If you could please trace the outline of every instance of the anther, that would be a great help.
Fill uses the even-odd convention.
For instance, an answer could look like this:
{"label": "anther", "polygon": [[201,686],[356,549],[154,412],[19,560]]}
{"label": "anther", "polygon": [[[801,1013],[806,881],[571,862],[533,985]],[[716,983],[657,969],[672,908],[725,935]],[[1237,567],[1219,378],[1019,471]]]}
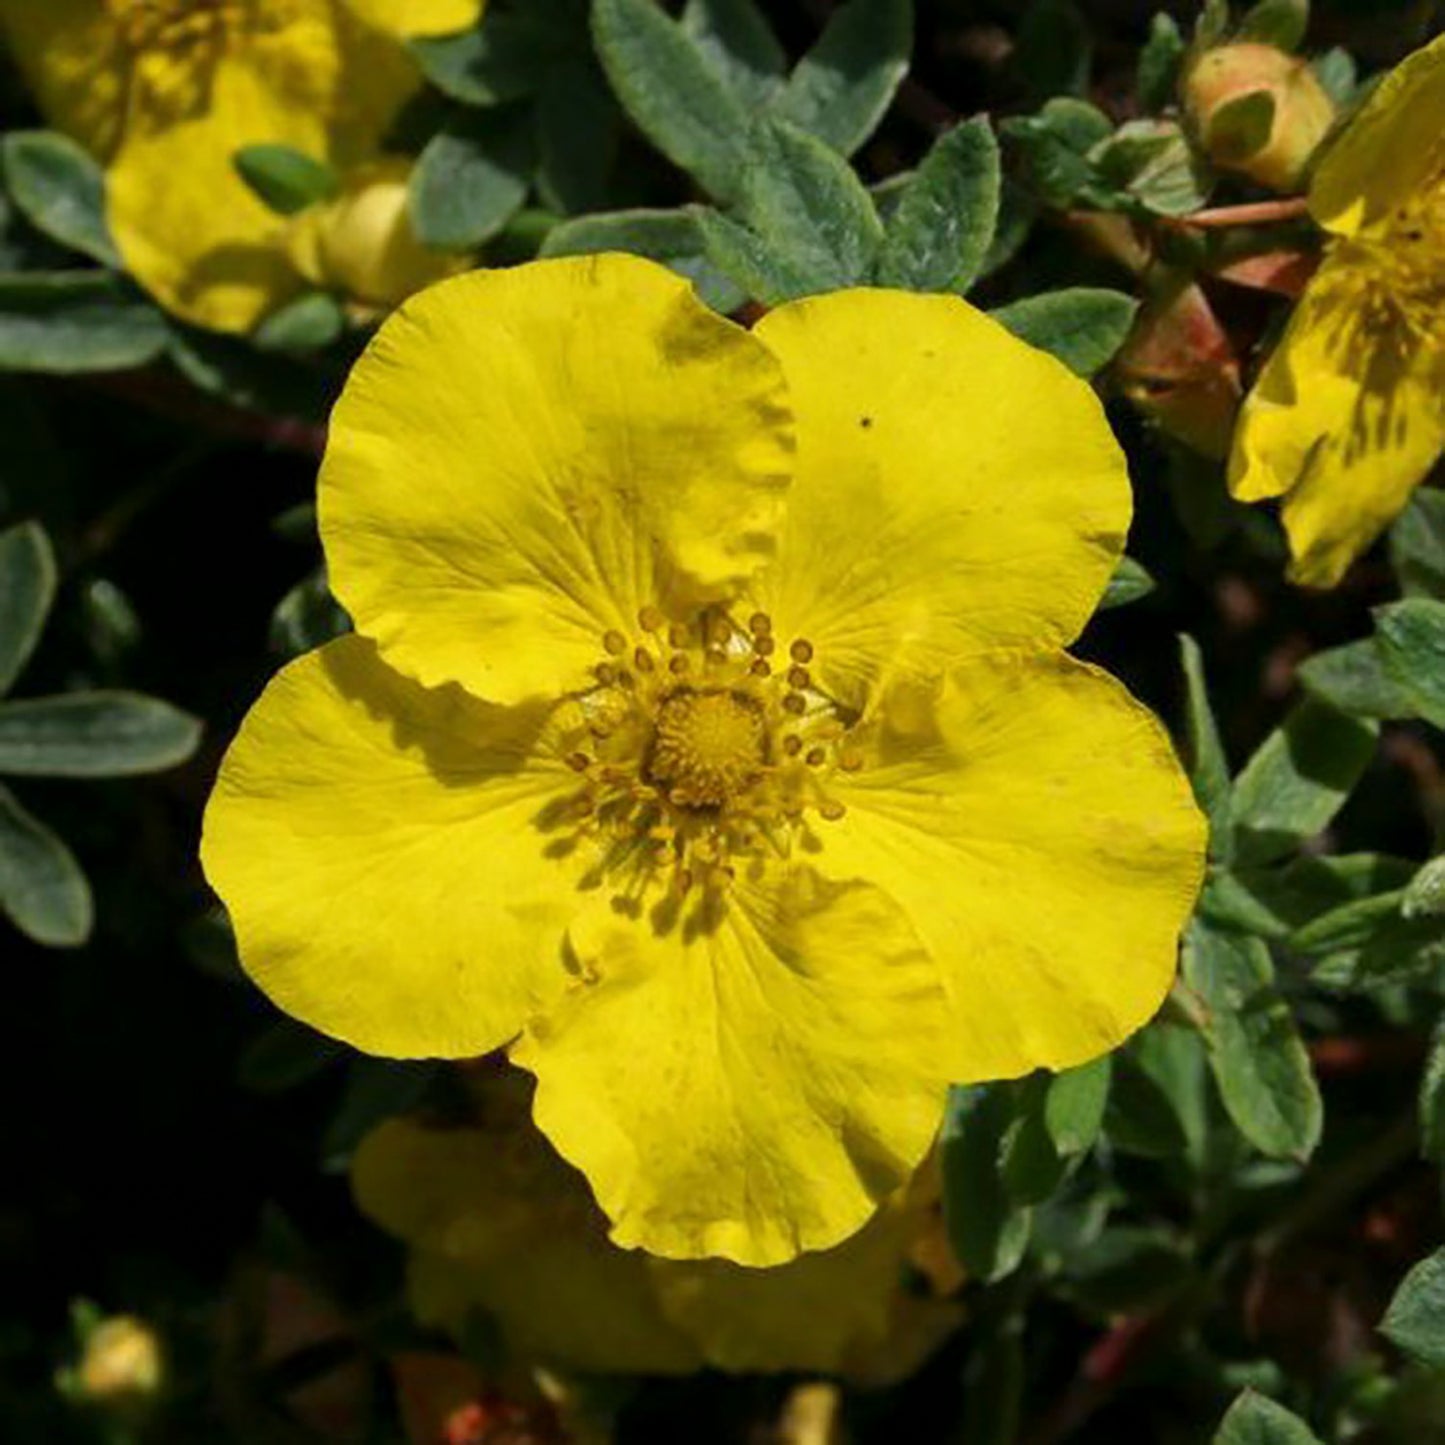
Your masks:
{"label": "anther", "polygon": [[789,734],[784,739],[782,745],[784,753],[790,757],[796,757],[802,750],[803,745],[801,740],[798,736]]}
{"label": "anther", "polygon": [[800,690],[808,688],[812,682],[808,669],[798,665],[794,665],[787,671],[787,680],[790,687]]}
{"label": "anther", "polygon": [[755,635],[759,636],[769,634],[772,629],[772,622],[767,613],[757,612],[750,616],[748,630]]}
{"label": "anther", "polygon": [[824,749],[820,747],[814,747],[808,751],[805,761],[808,765],[816,767],[822,765],[826,757],[826,753]]}
{"label": "anther", "polygon": [[775,650],[776,644],[775,640],[770,633],[755,634],[752,645],[753,651],[759,655],[766,656],[770,654]]}
{"label": "anther", "polygon": [[863,767],[864,759],[862,753],[855,749],[849,747],[841,753],[837,765],[845,772],[857,772]]}
{"label": "anther", "polygon": [[820,816],[829,821],[837,821],[843,818],[847,811],[844,804],[831,799],[823,802],[819,808]]}
{"label": "anther", "polygon": [[604,686],[611,686],[616,682],[617,676],[616,670],[611,664],[601,663],[594,668],[594,674],[598,682]]}
{"label": "anther", "polygon": [[732,627],[728,620],[721,616],[714,616],[708,620],[705,629],[705,637],[708,643],[717,648],[724,648],[732,636]]}
{"label": "anther", "polygon": [[626,649],[626,640],[622,634],[615,630],[610,630],[603,634],[603,647],[608,653],[614,656],[620,656]]}
{"label": "anther", "polygon": [[800,693],[788,693],[781,702],[784,710],[795,716],[800,716],[806,711],[806,700]]}
{"label": "anther", "polygon": [[668,666],[670,671],[673,675],[680,676],[686,673],[689,667],[689,658],[684,654],[680,653],[674,655],[670,660]]}
{"label": "anther", "polygon": [[645,647],[639,646],[635,649],[633,659],[638,673],[651,673],[655,667],[655,658]]}
{"label": "anther", "polygon": [[789,651],[793,661],[800,664],[806,664],[812,660],[814,653],[811,643],[803,639],[797,639],[792,642]]}
{"label": "anther", "polygon": [[765,658],[757,657],[750,664],[749,671],[754,675],[760,677],[767,677],[771,672],[771,666]]}
{"label": "anther", "polygon": [[591,760],[587,754],[579,751],[566,756],[566,765],[578,773],[587,771],[591,765]]}
{"label": "anther", "polygon": [[664,626],[665,618],[660,609],[653,605],[649,604],[640,609],[638,616],[638,622],[642,630],[651,633],[656,632]]}
{"label": "anther", "polygon": [[668,641],[675,648],[685,647],[689,640],[689,630],[684,624],[674,623],[669,626],[668,633]]}

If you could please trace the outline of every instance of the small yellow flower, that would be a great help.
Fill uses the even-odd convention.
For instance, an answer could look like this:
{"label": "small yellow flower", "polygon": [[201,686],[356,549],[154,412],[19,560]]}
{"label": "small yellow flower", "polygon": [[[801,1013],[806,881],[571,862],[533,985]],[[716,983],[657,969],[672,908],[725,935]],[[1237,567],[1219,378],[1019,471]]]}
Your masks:
{"label": "small yellow flower", "polygon": [[355,369],[332,417],[318,506],[332,584],[359,631],[286,667],[250,714],[224,764],[207,815],[202,858],[233,916],[246,969],[280,1006],[327,1032],[382,1055],[466,1057],[501,1048],[538,1077],[536,1119],[561,1154],[585,1173],[621,1245],[763,1266],[840,1242],[910,1175],[933,1143],[946,1084],[1070,1066],[1112,1048],[1153,1013],[1173,977],[1177,936],[1199,883],[1204,828],[1161,727],[1110,677],[1065,655],[1117,561],[1131,510],[1125,464],[1093,392],[1064,368],[958,298],[857,289],[778,308],[751,333],[708,311],[679,277],[645,260],[612,254],[464,275],[420,293],[390,318]]}
{"label": "small yellow flower", "polygon": [[[882,1208],[857,1235],[834,1249],[762,1271],[720,1261],[672,1262],[616,1247],[581,1175],[562,1161],[531,1122],[525,1076],[510,1070],[483,1078],[474,1090],[476,1123],[440,1128],[409,1119],[390,1119],[366,1137],[353,1160],[352,1181],[358,1204],[371,1219],[409,1244],[408,1289],[419,1322],[459,1334],[478,1307],[497,1324],[513,1364],[598,1372],[686,1373],[707,1365],[731,1371],[807,1370],[846,1374],[861,1383],[880,1384],[909,1375],[962,1320],[959,1305],[934,1296],[921,1273],[910,1283],[910,1246],[938,1225],[940,1189],[929,1168]],[[949,1288],[963,1278],[955,1265]]]}
{"label": "small yellow flower", "polygon": [[1340,138],[1325,150],[1308,193],[1310,212],[1331,235],[1327,253],[1243,407],[1230,464],[1230,490],[1244,502],[1283,496],[1282,514],[1293,556],[1290,577],[1309,586],[1330,586],[1403,508],[1445,446],[1445,153],[1438,139],[1445,124],[1445,44],[1444,38],[1410,56],[1376,89]]}
{"label": "small yellow flower", "polygon": [[278,241],[282,224],[235,172],[233,155],[248,144],[282,144],[344,167],[374,156],[401,105],[419,86],[421,77],[400,43],[406,37],[464,29],[479,17],[484,0],[42,0],[0,0],[0,28],[49,121],[88,147],[106,167],[108,221],[126,266],[167,309],[198,325],[245,332],[301,284]]}
{"label": "small yellow flower", "polygon": [[468,258],[430,248],[418,240],[410,222],[407,199],[411,162],[404,158],[392,157],[353,169],[344,178],[339,196],[310,207],[294,217],[286,232],[286,250],[294,266],[311,284],[340,295],[365,317],[389,310],[422,288],[468,267]]}
{"label": "small yellow flower", "polygon": [[158,1334],[146,1321],[129,1314],[102,1319],[86,1336],[78,1364],[64,1373],[62,1385],[71,1398],[121,1414],[136,1414],[154,1404],[165,1383],[165,1353]]}

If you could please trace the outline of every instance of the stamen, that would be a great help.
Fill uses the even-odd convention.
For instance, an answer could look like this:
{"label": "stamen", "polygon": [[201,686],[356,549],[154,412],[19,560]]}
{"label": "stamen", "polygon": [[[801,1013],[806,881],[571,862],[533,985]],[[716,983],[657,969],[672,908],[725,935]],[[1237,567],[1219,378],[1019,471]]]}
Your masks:
{"label": "stamen", "polygon": [[793,661],[800,664],[806,664],[810,662],[815,654],[811,643],[803,639],[797,639],[792,642],[789,651]]}

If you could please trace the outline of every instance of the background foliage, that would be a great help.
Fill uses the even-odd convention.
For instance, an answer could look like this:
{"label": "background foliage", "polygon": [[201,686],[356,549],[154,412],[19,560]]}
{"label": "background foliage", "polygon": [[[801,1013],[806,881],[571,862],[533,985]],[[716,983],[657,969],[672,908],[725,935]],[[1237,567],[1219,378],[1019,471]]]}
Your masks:
{"label": "background foliage", "polygon": [[[968,1324],[913,1381],[843,1401],[849,1439],[1033,1445],[1129,1439],[1250,1445],[1445,1439],[1445,1263],[1438,1172],[1445,1159],[1445,865],[1433,860],[1445,821],[1445,493],[1424,488],[1384,542],[1330,594],[1287,588],[1273,519],[1227,501],[1210,428],[1230,364],[1248,367],[1286,308],[1276,296],[1219,281],[1236,241],[1177,219],[1256,194],[1212,169],[1172,107],[1196,14],[1122,1],[690,0],[674,14],[650,0],[498,0],[479,31],[412,47],[435,90],[419,113],[410,213],[423,240],[503,264],[534,256],[626,248],[674,265],[719,309],[747,315],[786,298],[862,283],[965,294],[1099,384],[1131,458],[1139,510],[1126,563],[1078,650],[1115,670],[1173,726],[1214,832],[1210,877],[1164,1014],[1116,1056],[1065,1075],[954,1091],[941,1145],[950,1240],[967,1273]],[[104,219],[103,179],[86,153],[42,125],[7,77],[0,163],[0,902],[9,1030],[0,1215],[0,1437],[19,1440],[402,1441],[388,1361],[415,1337],[398,1301],[399,1251],[355,1215],[343,1171],[366,1128],[445,1086],[440,1068],[363,1059],[276,1015],[240,977],[226,927],[194,864],[199,810],[224,741],[272,669],[346,626],[323,581],[310,499],[325,413],[365,333],[322,291],[293,303],[244,341],[174,323],[122,274]],[[1267,0],[1242,17],[1208,5],[1200,27],[1305,50],[1337,100],[1435,30],[1427,4]],[[578,1384],[621,1441],[799,1439],[772,1434],[795,1380],[712,1377]],[[167,1341],[166,1397],[148,1416],[87,1409],[67,1362],[114,1312],[144,1315]],[[1148,324],[1202,277],[1226,357],[1158,355]],[[272,146],[237,158],[256,192],[283,213],[325,194],[333,179]],[[1222,144],[1247,155],[1271,124],[1256,106],[1227,116]]]}

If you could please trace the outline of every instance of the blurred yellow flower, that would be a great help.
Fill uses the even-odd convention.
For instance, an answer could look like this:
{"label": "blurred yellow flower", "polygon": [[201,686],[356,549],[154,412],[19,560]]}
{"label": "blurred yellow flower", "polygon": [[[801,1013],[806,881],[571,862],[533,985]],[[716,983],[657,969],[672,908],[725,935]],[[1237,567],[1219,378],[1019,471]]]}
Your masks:
{"label": "blurred yellow flower", "polygon": [[168,309],[197,325],[243,332],[302,285],[279,243],[284,223],[253,195],[234,169],[234,153],[251,144],[282,144],[344,168],[375,155],[400,106],[420,86],[420,76],[401,43],[407,37],[464,29],[479,17],[484,0],[43,0],[0,0],[0,29],[49,121],[86,145],[106,167],[108,221],[127,268]]}
{"label": "blurred yellow flower", "polygon": [[413,293],[470,265],[469,258],[431,248],[418,240],[410,222],[407,200],[411,163],[407,158],[391,157],[355,168],[343,177],[339,195],[305,209],[293,218],[286,232],[286,251],[296,269],[313,285],[341,296],[364,316],[391,309]]}
{"label": "blurred yellow flower", "polygon": [[1244,502],[1283,496],[1282,514],[1293,556],[1291,578],[1311,586],[1333,586],[1352,562],[1399,513],[1445,447],[1445,161],[1436,139],[1445,125],[1445,38],[1409,56],[1378,86],[1342,135],[1325,150],[1309,190],[1309,211],[1331,235],[1328,250],[1242,409],[1230,464],[1230,489]]}
{"label": "blurred yellow flower", "polygon": [[610,254],[458,276],[414,297],[381,328],[333,413],[318,503],[331,580],[359,631],[293,663],[271,682],[226,758],[207,814],[202,858],[233,916],[246,969],[280,1006],[327,1032],[382,1055],[464,1057],[503,1047],[538,1078],[536,1119],[559,1152],[586,1175],[622,1246],[764,1266],[841,1242],[910,1176],[933,1142],[947,1084],[1071,1066],[1112,1048],[1153,1013],[1173,978],[1178,934],[1201,880],[1204,827],[1162,728],[1115,680],[1061,652],[1088,618],[1119,555],[1131,508],[1124,459],[1088,386],[958,298],[856,289],[780,307],[750,333],[707,310],[683,280],[651,262]]}
{"label": "blurred yellow flower", "polygon": [[671,1262],[616,1247],[581,1175],[560,1159],[530,1120],[526,1077],[511,1069],[483,1078],[474,1090],[476,1119],[465,1126],[430,1126],[412,1119],[389,1119],[364,1140],[352,1163],[352,1185],[362,1212],[410,1245],[408,1287],[419,1322],[461,1335],[473,1310],[483,1309],[499,1328],[511,1363],[591,1372],[684,1373],[706,1365],[733,1371],[804,1370],[846,1374],[862,1383],[883,1384],[910,1374],[962,1319],[960,1306],[933,1293],[962,1284],[961,1271],[935,1282],[911,1268],[911,1248],[941,1228],[937,1181],[928,1168],[847,1243],[772,1269],[754,1270],[721,1261]]}

